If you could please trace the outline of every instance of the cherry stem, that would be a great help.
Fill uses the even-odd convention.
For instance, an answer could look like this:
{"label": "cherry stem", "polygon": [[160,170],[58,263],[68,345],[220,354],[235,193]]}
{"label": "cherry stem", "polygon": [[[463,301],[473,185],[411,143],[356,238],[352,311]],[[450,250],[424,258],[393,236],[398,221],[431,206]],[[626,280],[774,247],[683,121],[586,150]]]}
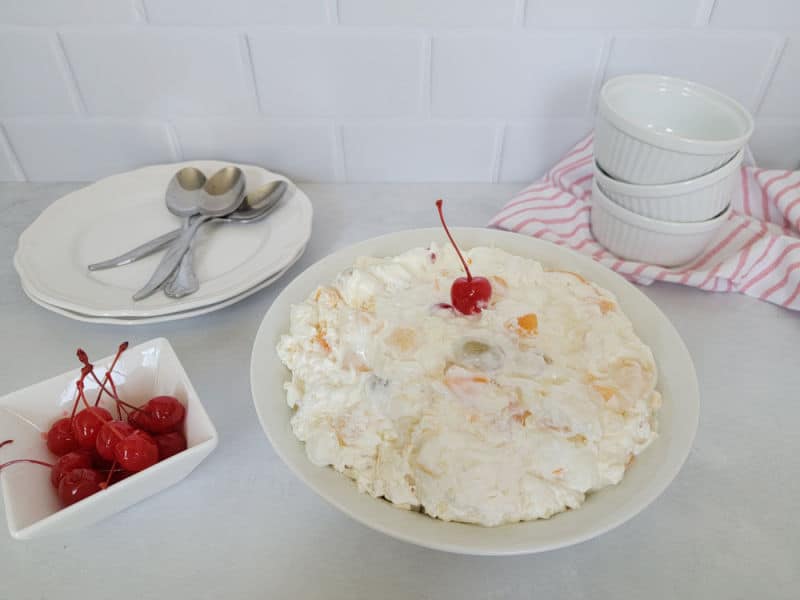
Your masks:
{"label": "cherry stem", "polygon": [[110,378],[106,378],[101,382],[97,376],[93,369],[88,373],[90,374],[99,387],[99,391],[97,397],[95,401],[94,406],[98,406],[98,405],[103,393],[104,392],[109,395],[112,399],[117,400],[116,392],[112,384],[112,389],[110,392],[104,383],[108,380],[110,384],[114,382]]}
{"label": "cherry stem", "polygon": [[[90,369],[85,363],[81,370],[81,377],[76,382],[76,393],[70,418],[70,423],[73,420],[77,411],[78,404],[82,397],[84,402],[88,408],[88,403],[83,395],[83,383]],[[80,349],[79,351],[79,359],[81,358]]]}
{"label": "cherry stem", "polygon": [[109,486],[110,482],[111,479],[115,471],[116,461],[114,461],[111,466],[106,480],[103,484],[100,484],[100,489],[105,489]]}
{"label": "cherry stem", "polygon": [[76,413],[79,399],[79,394],[77,390],[76,389],[75,401],[74,399],[72,411],[70,417],[70,423],[73,420]]}
{"label": "cherry stem", "polygon": [[112,431],[117,437],[120,441],[124,439],[126,437],[119,432],[114,427],[110,427]]}
{"label": "cherry stem", "polygon": [[46,462],[33,459],[17,459],[15,460],[9,461],[0,465],[0,470],[12,465],[20,463],[31,463],[53,468],[54,465]]}
{"label": "cherry stem", "polygon": [[[103,391],[105,391],[117,401],[118,397],[115,385],[111,374],[117,363],[122,353],[127,349],[129,344],[126,340],[120,344],[116,354],[111,364],[107,370],[102,384],[100,383],[100,389],[97,397],[95,401],[95,406],[97,406],[102,396]],[[113,395],[105,390],[105,382],[108,380],[113,391]],[[93,376],[97,379],[96,375],[92,372]]]}
{"label": "cherry stem", "polygon": [[436,200],[436,205],[440,219],[447,236],[454,248],[462,264],[467,275],[467,280],[472,282],[472,276],[466,261],[463,256],[459,248],[451,234],[443,216],[443,199]]}
{"label": "cherry stem", "polygon": [[78,390],[78,397],[83,403],[87,409],[91,407],[86,398],[84,392],[84,387],[83,378],[76,383]]}
{"label": "cherry stem", "polygon": [[9,439],[2,442],[0,442],[0,448],[1,448],[6,445],[13,443],[14,440],[13,439]]}

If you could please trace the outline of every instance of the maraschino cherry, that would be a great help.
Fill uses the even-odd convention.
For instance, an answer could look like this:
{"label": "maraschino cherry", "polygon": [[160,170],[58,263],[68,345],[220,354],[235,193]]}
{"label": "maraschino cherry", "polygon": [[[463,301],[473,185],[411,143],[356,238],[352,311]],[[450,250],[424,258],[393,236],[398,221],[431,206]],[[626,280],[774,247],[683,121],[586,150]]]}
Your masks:
{"label": "maraschino cherry", "polygon": [[62,456],[79,448],[79,445],[72,428],[72,419],[67,417],[56,420],[48,431],[46,441],[48,449],[54,454],[58,456]]}
{"label": "maraschino cherry", "polygon": [[492,293],[492,289],[489,280],[483,277],[473,277],[465,260],[445,222],[442,209],[443,202],[440,198],[435,202],[442,225],[462,264],[467,276],[456,278],[451,287],[451,300],[453,307],[461,313],[467,315],[477,314],[487,307]]}

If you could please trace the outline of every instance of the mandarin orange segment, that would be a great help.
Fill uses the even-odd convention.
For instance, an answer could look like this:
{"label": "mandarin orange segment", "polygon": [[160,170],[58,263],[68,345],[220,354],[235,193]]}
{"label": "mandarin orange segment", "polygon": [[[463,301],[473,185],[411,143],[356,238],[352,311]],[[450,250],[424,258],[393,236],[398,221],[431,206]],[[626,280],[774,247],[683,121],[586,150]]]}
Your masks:
{"label": "mandarin orange segment", "polygon": [[593,384],[592,386],[594,390],[598,392],[603,397],[604,401],[608,401],[616,394],[616,390],[614,388],[597,384]]}
{"label": "mandarin orange segment", "polygon": [[520,329],[525,332],[529,334],[536,334],[538,331],[538,319],[536,313],[528,313],[517,318],[517,323]]}
{"label": "mandarin orange segment", "polygon": [[596,301],[603,315],[615,309],[615,304],[607,299],[600,299]]}

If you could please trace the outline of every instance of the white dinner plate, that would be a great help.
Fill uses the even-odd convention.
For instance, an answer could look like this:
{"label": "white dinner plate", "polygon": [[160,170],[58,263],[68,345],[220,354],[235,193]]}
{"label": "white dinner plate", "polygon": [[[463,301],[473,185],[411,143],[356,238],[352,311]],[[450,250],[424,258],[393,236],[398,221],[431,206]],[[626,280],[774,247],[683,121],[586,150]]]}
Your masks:
{"label": "white dinner plate", "polygon": [[264,289],[282,277],[285,273],[303,254],[305,247],[303,247],[287,266],[258,284],[242,293],[218,303],[194,309],[150,317],[96,317],[82,314],[51,305],[36,296],[34,292],[28,289],[24,280],[21,282],[23,290],[30,300],[45,309],[65,317],[82,322],[97,324],[122,325],[144,325],[183,319],[201,315],[216,311],[236,303]]}
{"label": "white dinner plate", "polygon": [[155,317],[217,304],[245,292],[274,273],[284,269],[306,244],[311,234],[312,206],[306,195],[284,177],[259,167],[240,165],[246,176],[248,191],[276,178],[287,181],[289,189],[274,211],[263,221],[246,225],[210,224],[203,226],[194,244],[195,266],[201,285],[197,293],[175,300],[159,292],[135,303],[131,295],[144,285],[162,257],[159,253],[122,267],[92,272],[87,269],[88,264],[117,255],[165,232],[180,226],[181,220],[166,210],[163,197],[167,184],[176,171],[185,166],[195,166],[209,175],[229,163],[214,161],[191,161],[149,167],[109,177],[62,197],[46,209],[20,236],[14,264],[27,289],[39,299],[55,307],[93,317]]}
{"label": "white dinner plate", "polygon": [[403,231],[361,242],[332,254],[309,267],[283,290],[266,314],[255,339],[251,362],[251,384],[255,407],[262,426],[280,458],[314,491],[357,521],[393,537],[430,548],[476,555],[507,555],[540,552],[574,544],[602,534],[633,517],[655,499],[677,475],[690,450],[697,429],[699,410],[699,391],[691,357],[675,328],[653,302],[619,275],[584,256],[560,246],[526,236],[490,229],[454,228],[454,234],[461,247],[494,246],[514,254],[539,260],[547,267],[577,272],[614,293],[642,340],[652,349],[659,371],[658,388],[664,397],[659,416],[659,437],[636,460],[620,483],[589,495],[582,508],[558,514],[552,518],[490,528],[437,520],[420,513],[399,509],[389,503],[358,492],[354,482],[332,469],[313,466],[306,456],[304,444],[295,437],[289,423],[291,414],[283,385],[291,376],[275,352],[280,336],[289,330],[290,305],[302,302],[319,284],[330,283],[339,272],[351,266],[358,256],[392,256],[434,241],[445,246],[448,242],[440,228]]}

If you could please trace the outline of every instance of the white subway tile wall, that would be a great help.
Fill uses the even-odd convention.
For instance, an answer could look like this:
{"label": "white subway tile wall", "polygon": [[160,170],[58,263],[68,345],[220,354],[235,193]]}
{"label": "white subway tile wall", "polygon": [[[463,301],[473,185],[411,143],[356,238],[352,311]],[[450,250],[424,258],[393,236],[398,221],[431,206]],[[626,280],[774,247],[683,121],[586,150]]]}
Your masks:
{"label": "white subway tile wall", "polygon": [[147,21],[154,24],[223,26],[264,24],[275,25],[283,24],[314,25],[323,24],[327,22],[326,0],[143,0]]}
{"label": "white subway tile wall", "polygon": [[705,83],[738,100],[753,112],[763,96],[764,80],[772,73],[773,63],[783,43],[783,39],[774,34],[757,32],[743,35],[702,31],[676,32],[624,33],[615,37],[610,53],[605,74],[606,78],[628,73],[655,72],[681,77]]}
{"label": "white subway tile wall", "polygon": [[592,127],[592,120],[586,116],[576,118],[544,118],[531,122],[510,122],[505,127],[498,180],[504,182],[534,181],[563,157],[577,142],[581,140]]}
{"label": "white subway tile wall", "polygon": [[481,28],[493,27],[508,28],[512,26],[515,12],[515,0],[391,0],[387,1],[363,0],[339,0],[339,15],[340,23],[346,25],[421,26],[433,26],[445,28]]}
{"label": "white subway tile wall", "polygon": [[581,115],[587,112],[594,79],[598,69],[604,41],[602,36],[590,32],[561,34],[530,32],[519,33],[503,32],[487,34],[458,33],[434,36],[432,48],[432,111],[436,116],[520,117]]}
{"label": "white subway tile wall", "polygon": [[140,19],[136,0],[6,0],[0,3],[0,24],[39,25],[89,24],[96,25],[137,23]]}
{"label": "white subway tile wall", "polygon": [[61,34],[68,62],[74,75],[87,111],[94,115],[205,115],[253,113],[257,110],[250,87],[251,73],[242,59],[243,46],[240,37],[226,32],[188,28],[107,28],[97,29],[68,30]]}
{"label": "white subway tile wall", "polygon": [[69,73],[63,62],[63,54],[56,34],[45,30],[21,29],[4,29],[0,34],[0,115],[11,116],[34,114],[54,114],[73,113],[77,111],[77,106],[70,92],[71,81]]}
{"label": "white subway tile wall", "polygon": [[689,27],[693,25],[697,17],[699,2],[695,0],[558,0],[528,0],[526,15],[526,23],[529,27],[592,28],[602,27],[621,28],[654,28]]}
{"label": "white subway tile wall", "polygon": [[148,164],[195,158],[213,158],[265,165],[301,181],[432,181],[527,182],[537,178],[591,128],[598,89],[607,78],[628,72],[659,72],[687,77],[718,88],[742,101],[757,118],[752,146],[757,160],[765,167],[796,168],[800,165],[800,8],[798,0],[604,0],[263,0],[9,0],[0,3],[0,181],[87,180]]}
{"label": "white subway tile wall", "polygon": [[54,117],[29,118],[7,121],[4,126],[9,141],[28,179],[32,181],[66,181],[71,180],[88,181],[135,167],[177,161],[178,157],[169,134],[168,125],[162,122],[139,119],[132,120],[103,117],[90,117],[82,119],[69,119]]}
{"label": "white subway tile wall", "polygon": [[335,126],[327,122],[303,122],[295,123],[272,120],[232,118],[193,118],[175,120],[174,124],[179,147],[185,160],[200,159],[211,157],[234,162],[266,166],[291,178],[318,181],[332,181],[336,179],[335,159],[336,145]]}
{"label": "white subway tile wall", "polygon": [[396,181],[403,182],[436,182],[491,181],[494,157],[496,152],[497,128],[492,124],[483,124],[473,121],[446,123],[425,121],[412,123],[404,122],[385,124],[345,124],[342,128],[342,136],[347,180],[366,182]]}
{"label": "white subway tile wall", "polygon": [[270,116],[393,116],[413,114],[419,111],[423,39],[418,33],[327,31],[301,32],[278,32],[267,30],[248,34],[260,105],[264,114]]}

